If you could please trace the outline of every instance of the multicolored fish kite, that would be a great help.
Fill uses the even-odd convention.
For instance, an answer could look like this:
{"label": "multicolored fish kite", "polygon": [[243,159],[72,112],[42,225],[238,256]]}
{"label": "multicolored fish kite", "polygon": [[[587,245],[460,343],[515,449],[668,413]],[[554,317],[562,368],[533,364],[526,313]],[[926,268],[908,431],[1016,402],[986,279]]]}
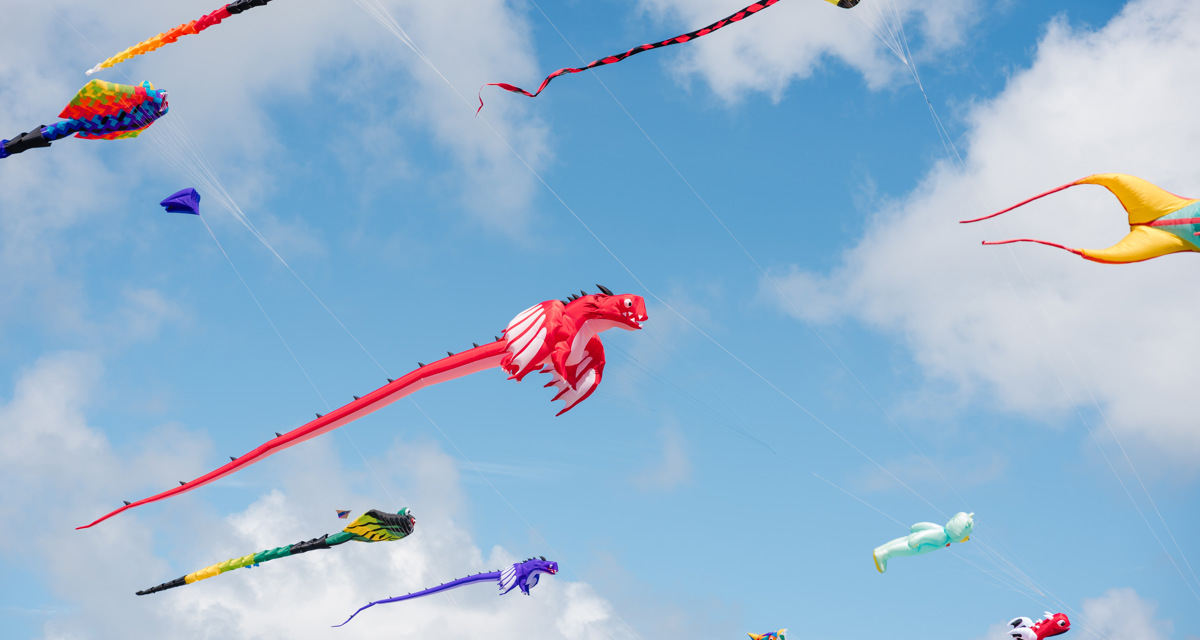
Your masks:
{"label": "multicolored fish kite", "polygon": [[416,520],[405,507],[395,514],[374,510],[368,511],[339,532],[332,535],[327,534],[315,539],[275,548],[222,562],[166,583],[135,593],[140,596],[146,595],[200,581],[238,568],[258,566],[260,563],[313,551],[327,549],[350,541],[371,542],[393,541],[403,539],[413,532]]}
{"label": "multicolored fish kite", "polygon": [[[746,7],[731,15],[705,27],[660,42],[644,44],[633,48],[623,53],[608,56],[594,61],[580,68],[561,68],[546,77],[536,91],[530,92],[517,86],[505,83],[488,83],[483,86],[495,86],[510,92],[533,98],[538,96],[553,79],[563,75],[577,73],[598,67],[616,63],[642,52],[688,42],[711,33],[731,24],[738,22],[776,4],[780,0],[762,0]],[[828,2],[847,9],[855,7],[861,0],[825,0]],[[484,107],[480,91],[480,105],[477,113]]]}
{"label": "multicolored fish kite", "polygon": [[1018,617],[1009,622],[1011,628],[1009,634],[1015,640],[1043,640],[1047,638],[1065,633],[1070,630],[1071,622],[1065,613],[1051,613],[1047,611],[1044,618],[1036,622],[1026,617]]}
{"label": "multicolored fish kite", "polygon": [[952,543],[967,542],[973,529],[973,513],[959,512],[944,527],[933,523],[922,522],[912,525],[909,535],[891,541],[876,548],[873,553],[876,568],[881,573],[886,572],[888,560],[893,557],[920,555],[948,546]]}
{"label": "multicolored fish kite", "polygon": [[1120,264],[1138,262],[1177,252],[1200,252],[1200,208],[1200,200],[1184,198],[1170,193],[1142,179],[1124,174],[1096,174],[1045,192],[994,214],[961,223],[971,223],[995,217],[1046,196],[1077,185],[1092,184],[1103,186],[1117,197],[1128,214],[1129,234],[1115,245],[1106,249],[1075,249],[1051,242],[1024,238],[993,242],[984,241],[983,245],[996,245],[1020,242],[1033,242],[1063,249],[1091,261],[1109,264]]}
{"label": "multicolored fish kite", "polygon": [[760,634],[748,633],[747,635],[753,640],[786,640],[787,629],[781,629],[776,632],[771,632]]}
{"label": "multicolored fish kite", "polygon": [[173,194],[160,202],[160,206],[162,206],[169,212],[197,215],[199,215],[200,194],[194,189],[189,187]]}
{"label": "multicolored fish kite", "polygon": [[562,400],[565,405],[558,415],[565,413],[592,394],[602,380],[606,355],[598,334],[612,328],[639,330],[648,317],[643,297],[631,294],[617,295],[600,285],[601,294],[573,295],[565,301],[552,300],[536,304],[517,315],[494,342],[467,350],[427,364],[418,362],[417,369],[353,401],[285,434],[276,433],[276,438],[211,472],[151,497],[125,505],[78,529],[90,527],[128,509],[182,494],[215,481],[287,448],[328,432],[389,405],[422,388],[499,366],[518,382],[532,372],[548,373],[552,377],[545,387],[554,387],[559,391],[551,401]]}
{"label": "multicolored fish kite", "polygon": [[49,147],[53,141],[75,134],[78,138],[107,140],[136,137],[168,111],[167,92],[154,89],[150,82],[143,82],[139,87],[92,80],[81,89],[59,115],[63,120],[51,126],[43,126],[19,135],[11,140],[0,140],[0,159],[34,148]]}
{"label": "multicolored fish kite", "polygon": [[514,564],[502,570],[478,574],[462,578],[414,593],[372,602],[362,607],[342,623],[333,627],[340,627],[348,623],[362,611],[376,605],[396,602],[418,598],[480,582],[497,581],[499,588],[499,595],[504,595],[516,588],[526,595],[530,595],[530,589],[537,585],[541,574],[555,575],[558,571],[558,564],[553,561],[547,561],[543,556]]}
{"label": "multicolored fish kite", "polygon": [[225,19],[254,7],[266,5],[270,0],[236,0],[200,18],[180,25],[168,31],[159,34],[103,61],[85,73],[90,75],[136,56],[156,50],[167,44],[173,43],[182,36],[196,34],[210,27],[220,23]]}

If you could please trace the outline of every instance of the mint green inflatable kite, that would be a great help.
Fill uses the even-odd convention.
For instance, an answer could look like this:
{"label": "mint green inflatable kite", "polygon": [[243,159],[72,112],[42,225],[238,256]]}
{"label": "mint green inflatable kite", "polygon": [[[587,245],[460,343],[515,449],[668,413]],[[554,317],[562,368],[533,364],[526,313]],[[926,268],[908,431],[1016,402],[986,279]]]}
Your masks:
{"label": "mint green inflatable kite", "polygon": [[873,554],[876,568],[881,574],[886,571],[888,561],[891,557],[921,555],[949,545],[967,541],[973,528],[973,513],[958,512],[944,527],[933,523],[922,522],[912,525],[909,535],[891,541],[876,548]]}

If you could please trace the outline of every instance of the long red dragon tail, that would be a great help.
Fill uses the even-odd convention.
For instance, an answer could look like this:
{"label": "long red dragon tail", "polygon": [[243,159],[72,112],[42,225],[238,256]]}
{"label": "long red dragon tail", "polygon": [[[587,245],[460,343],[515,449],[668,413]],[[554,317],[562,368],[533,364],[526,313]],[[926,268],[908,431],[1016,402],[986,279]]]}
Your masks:
{"label": "long red dragon tail", "polygon": [[213,471],[171,489],[135,502],[131,502],[78,529],[89,528],[126,510],[188,492],[220,479],[292,446],[328,432],[389,405],[425,387],[498,366],[505,353],[505,340],[500,340],[443,358],[427,365],[421,365],[415,370],[363,396],[324,415],[317,414],[317,418],[302,426],[275,438]]}

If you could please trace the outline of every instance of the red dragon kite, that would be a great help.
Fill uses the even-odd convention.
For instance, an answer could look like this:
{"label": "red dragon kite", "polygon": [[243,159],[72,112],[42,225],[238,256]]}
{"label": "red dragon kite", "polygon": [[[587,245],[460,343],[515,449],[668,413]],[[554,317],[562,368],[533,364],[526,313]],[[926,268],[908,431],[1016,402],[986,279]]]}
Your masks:
{"label": "red dragon kite", "polygon": [[511,320],[501,336],[491,343],[454,354],[428,364],[420,363],[417,369],[353,401],[285,434],[276,434],[276,438],[211,472],[156,495],[123,506],[78,529],[91,527],[125,510],[185,493],[220,479],[294,445],[324,434],[393,403],[422,388],[499,366],[518,382],[532,372],[549,373],[552,379],[544,387],[556,387],[558,391],[553,400],[562,400],[565,405],[558,415],[566,412],[591,395],[602,380],[606,355],[598,334],[613,327],[637,331],[648,318],[644,298],[631,294],[617,295],[600,285],[600,294],[573,295],[566,301],[553,300],[539,303],[523,311]]}

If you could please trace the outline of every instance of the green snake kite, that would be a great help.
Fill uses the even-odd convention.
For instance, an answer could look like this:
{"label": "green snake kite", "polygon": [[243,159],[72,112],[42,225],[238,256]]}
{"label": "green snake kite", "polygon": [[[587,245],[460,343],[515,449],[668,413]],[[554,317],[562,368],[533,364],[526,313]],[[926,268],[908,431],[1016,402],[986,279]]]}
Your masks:
{"label": "green snake kite", "polygon": [[368,511],[338,533],[325,535],[311,540],[271,549],[218,563],[201,570],[151,588],[136,592],[139,596],[154,593],[206,579],[238,568],[255,566],[261,563],[310,551],[330,548],[350,541],[375,542],[400,540],[411,534],[415,526],[415,519],[406,507],[394,514],[375,510]]}

